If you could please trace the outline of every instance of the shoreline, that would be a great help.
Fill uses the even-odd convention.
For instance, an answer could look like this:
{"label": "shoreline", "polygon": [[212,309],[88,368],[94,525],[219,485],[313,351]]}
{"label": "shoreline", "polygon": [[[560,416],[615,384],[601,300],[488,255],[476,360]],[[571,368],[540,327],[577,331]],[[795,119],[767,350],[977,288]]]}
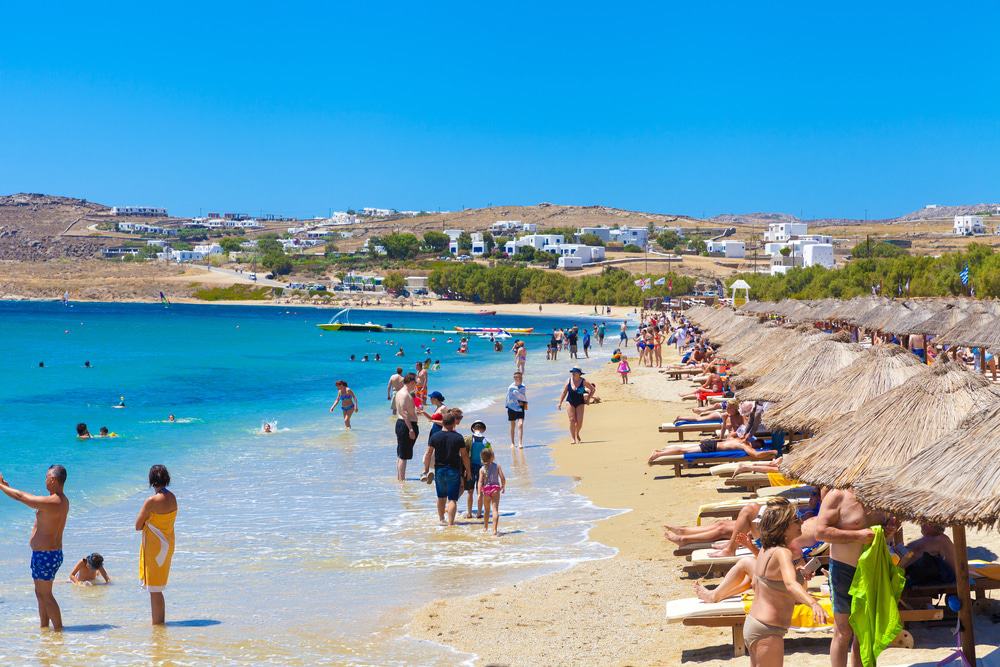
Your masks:
{"label": "shoreline", "polygon": [[[497,315],[483,315],[483,317],[494,317],[499,315],[550,317],[588,317],[596,319],[616,320],[627,319],[634,315],[635,306],[612,306],[612,314],[593,314],[593,305],[558,303],[541,304],[544,310],[538,311],[539,304],[476,304],[465,301],[450,301],[432,300],[431,306],[388,303],[359,306],[346,306],[342,304],[290,303],[268,300],[208,301],[187,297],[168,298],[172,304],[211,306],[241,306],[295,308],[304,308],[320,310],[341,310],[345,308],[362,312],[367,310],[477,315],[480,310],[495,310]],[[125,298],[112,300],[102,299],[70,299],[68,304],[107,304],[130,303],[156,305],[162,303],[157,298]],[[61,303],[61,298],[12,297],[6,295],[0,298],[0,302],[19,303]]]}

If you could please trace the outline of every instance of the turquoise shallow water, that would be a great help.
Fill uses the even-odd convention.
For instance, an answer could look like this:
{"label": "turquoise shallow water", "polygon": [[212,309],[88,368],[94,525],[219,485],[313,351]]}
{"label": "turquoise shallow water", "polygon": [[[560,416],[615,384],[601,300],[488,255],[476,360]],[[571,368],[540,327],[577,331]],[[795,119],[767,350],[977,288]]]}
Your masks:
{"label": "turquoise shallow water", "polygon": [[[58,462],[68,467],[72,509],[65,539],[64,579],[77,559],[95,549],[104,554],[115,585],[83,589],[62,583],[56,589],[69,631],[61,637],[39,635],[27,564],[31,511],[0,497],[0,663],[165,664],[454,663],[457,657],[446,649],[401,638],[400,628],[415,607],[440,596],[471,593],[611,553],[585,538],[590,524],[610,514],[573,493],[570,480],[551,476],[546,443],[555,437],[547,423],[556,390],[569,365],[544,361],[544,337],[529,337],[529,447],[514,453],[506,444],[502,399],[512,365],[509,353],[495,354],[488,342],[473,339],[469,355],[458,355],[442,334],[323,333],[314,326],[330,317],[328,310],[237,307],[0,302],[0,421],[6,434],[0,443],[0,471],[16,487],[40,494],[46,466]],[[429,382],[471,417],[485,418],[511,485],[502,505],[501,540],[484,537],[475,525],[443,530],[436,525],[432,488],[412,480],[400,486],[394,479],[395,447],[384,384],[399,360],[410,369],[426,344],[442,365]],[[145,473],[153,462],[169,466],[180,503],[177,552],[168,593],[168,617],[179,624],[157,631],[148,628],[148,598],[136,581],[138,539],[131,524],[145,494]],[[475,316],[369,311],[363,317],[401,327],[436,328],[487,323]],[[339,414],[328,414],[335,378],[348,379],[362,407],[351,433],[344,432]],[[73,428],[81,420],[95,433],[102,424],[123,435],[120,439],[77,441]],[[508,326],[551,327],[569,320],[495,317]],[[349,362],[348,357],[381,352],[383,362]],[[257,434],[263,420],[278,420],[278,434]],[[589,363],[592,367],[610,355],[608,346]],[[402,361],[392,356],[399,344],[408,352]],[[113,408],[124,394],[127,408]],[[415,458],[408,477],[419,473]],[[181,423],[164,422],[171,412]]]}

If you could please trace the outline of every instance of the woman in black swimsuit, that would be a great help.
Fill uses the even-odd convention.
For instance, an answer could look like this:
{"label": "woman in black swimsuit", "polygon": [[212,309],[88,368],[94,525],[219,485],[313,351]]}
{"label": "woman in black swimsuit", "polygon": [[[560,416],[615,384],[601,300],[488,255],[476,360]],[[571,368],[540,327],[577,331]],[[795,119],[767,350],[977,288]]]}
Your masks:
{"label": "woman in black swimsuit", "polygon": [[569,380],[563,389],[557,404],[557,410],[561,409],[563,402],[567,402],[569,406],[567,412],[569,419],[569,429],[572,443],[576,444],[582,442],[580,435],[582,427],[585,406],[588,396],[594,392],[594,385],[584,379],[582,370],[574,367],[570,370],[571,375]]}

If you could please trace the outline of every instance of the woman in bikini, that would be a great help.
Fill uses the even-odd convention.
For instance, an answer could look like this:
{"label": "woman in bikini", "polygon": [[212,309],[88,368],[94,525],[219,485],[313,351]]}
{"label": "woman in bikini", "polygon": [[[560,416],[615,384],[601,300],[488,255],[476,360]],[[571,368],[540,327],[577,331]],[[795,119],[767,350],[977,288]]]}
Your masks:
{"label": "woman in bikini", "polygon": [[804,604],[810,607],[818,624],[827,622],[827,615],[817,601],[806,591],[801,573],[796,570],[793,555],[788,545],[801,535],[801,524],[793,506],[786,502],[769,504],[760,519],[761,550],[753,570],[754,599],[744,624],[744,640],[750,655],[752,667],[782,666],[784,655],[784,636],[790,626],[795,603]]}
{"label": "woman in bikini", "polygon": [[348,386],[346,380],[338,380],[335,384],[338,390],[338,394],[334,404],[329,408],[332,413],[339,403],[342,410],[345,428],[351,430],[351,416],[355,413],[359,411],[355,393]]}

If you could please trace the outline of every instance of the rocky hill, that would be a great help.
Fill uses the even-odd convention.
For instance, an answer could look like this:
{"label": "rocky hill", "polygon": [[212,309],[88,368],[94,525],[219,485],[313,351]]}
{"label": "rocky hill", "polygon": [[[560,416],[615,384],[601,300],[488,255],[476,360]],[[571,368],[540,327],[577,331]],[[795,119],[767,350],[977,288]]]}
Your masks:
{"label": "rocky hill", "polygon": [[0,196],[0,259],[28,260],[33,261],[62,257],[93,257],[107,242],[91,238],[76,238],[64,235],[69,229],[88,216],[108,212],[108,207],[81,199],[28,193]]}

